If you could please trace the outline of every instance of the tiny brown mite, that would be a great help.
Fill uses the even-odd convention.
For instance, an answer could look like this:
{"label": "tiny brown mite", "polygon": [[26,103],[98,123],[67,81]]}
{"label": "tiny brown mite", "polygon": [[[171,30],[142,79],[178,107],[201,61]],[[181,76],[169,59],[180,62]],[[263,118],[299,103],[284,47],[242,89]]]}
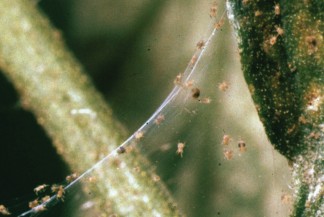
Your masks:
{"label": "tiny brown mite", "polygon": [[196,99],[198,99],[200,95],[200,90],[198,88],[194,88],[190,91],[192,91],[192,97]]}
{"label": "tiny brown mite", "polygon": [[190,61],[190,66],[194,66],[195,65],[198,58],[195,54]]}
{"label": "tiny brown mite", "polygon": [[118,154],[122,154],[126,152],[126,149],[122,146],[118,148],[117,152]]}
{"label": "tiny brown mite", "polygon": [[142,139],[144,136],[144,132],[140,131],[137,131],[134,136],[135,136],[135,139],[138,140]]}
{"label": "tiny brown mite", "polygon": [[220,90],[224,92],[227,90],[228,90],[229,86],[229,84],[227,82],[223,81],[224,82],[220,83],[218,87],[219,89]]}
{"label": "tiny brown mite", "polygon": [[34,208],[39,205],[39,201],[36,199],[33,201],[29,202],[28,206],[29,204],[29,208]]}
{"label": "tiny brown mite", "polygon": [[0,205],[0,214],[5,215],[11,215],[11,214],[8,210],[4,205]]}
{"label": "tiny brown mite", "polygon": [[240,152],[245,152],[246,150],[246,145],[244,141],[240,140],[238,143],[238,146],[240,150]]}
{"label": "tiny brown mite", "polygon": [[59,199],[63,201],[64,201],[64,196],[65,192],[64,187],[63,185],[53,185],[52,184],[51,189],[53,193],[57,193],[56,194],[57,199]]}
{"label": "tiny brown mite", "polygon": [[50,200],[50,196],[46,195],[48,196],[44,196],[41,200],[42,200],[42,203],[44,203]]}
{"label": "tiny brown mite", "polygon": [[183,157],[184,147],[185,147],[185,143],[179,142],[177,145],[177,149],[176,153],[182,157]]}
{"label": "tiny brown mite", "polygon": [[184,88],[189,88],[193,86],[194,82],[194,80],[188,80],[190,81],[186,81],[184,84]]}
{"label": "tiny brown mite", "polygon": [[153,175],[152,178],[154,182],[156,182],[160,181],[160,177],[157,175]]}
{"label": "tiny brown mite", "polygon": [[218,30],[224,25],[225,21],[225,20],[223,17],[220,21],[215,23],[214,26],[215,29]]}
{"label": "tiny brown mite", "polygon": [[198,102],[205,104],[210,104],[211,103],[211,99],[208,97],[202,99]]}
{"label": "tiny brown mite", "polygon": [[230,136],[225,134],[223,137],[222,144],[225,145],[229,145],[231,138]]}
{"label": "tiny brown mite", "polygon": [[196,45],[197,49],[200,50],[203,48],[204,48],[205,44],[204,40],[200,40]]}
{"label": "tiny brown mite", "polygon": [[258,17],[262,15],[262,12],[260,10],[256,10],[255,13],[255,17]]}
{"label": "tiny brown mite", "polygon": [[34,191],[36,195],[43,191],[45,191],[45,189],[49,186],[46,184],[42,184],[44,185],[40,185],[35,188],[34,187]]}
{"label": "tiny brown mite", "polygon": [[182,78],[183,74],[181,73],[177,75],[174,81],[174,84],[179,85],[183,84],[182,83]]}
{"label": "tiny brown mite", "polygon": [[34,208],[33,209],[37,212],[42,212],[46,210],[47,210],[45,205],[41,204],[42,205],[37,206]]}
{"label": "tiny brown mite", "polygon": [[279,4],[275,4],[274,9],[275,15],[280,15],[280,5]]}
{"label": "tiny brown mite", "polygon": [[157,125],[159,125],[165,120],[165,116],[163,114],[159,114],[155,120],[154,119],[154,123]]}
{"label": "tiny brown mite", "polygon": [[226,160],[231,160],[233,157],[233,151],[231,150],[224,150],[224,152],[223,153]]}
{"label": "tiny brown mite", "polygon": [[276,31],[278,34],[278,35],[282,36],[284,33],[284,31],[281,27],[277,26],[276,27]]}
{"label": "tiny brown mite", "polygon": [[292,200],[292,196],[291,195],[287,193],[283,193],[281,196],[281,202],[286,205],[287,205],[291,204]]}
{"label": "tiny brown mite", "polygon": [[217,3],[215,2],[213,2],[211,7],[210,10],[210,14],[209,14],[211,18],[216,17],[217,13]]}
{"label": "tiny brown mite", "polygon": [[70,183],[75,180],[78,176],[77,173],[73,173],[73,174],[67,176],[66,179],[67,182]]}

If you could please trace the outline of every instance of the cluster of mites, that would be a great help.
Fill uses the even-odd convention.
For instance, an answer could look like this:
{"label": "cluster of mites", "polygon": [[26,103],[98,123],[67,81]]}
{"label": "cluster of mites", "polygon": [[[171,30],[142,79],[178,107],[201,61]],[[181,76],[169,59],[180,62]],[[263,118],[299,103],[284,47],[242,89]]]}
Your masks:
{"label": "cluster of mites", "polygon": [[[233,158],[233,154],[234,154],[233,150],[228,148],[224,148],[224,153],[223,151],[224,157],[225,159],[230,160]],[[238,143],[238,148],[240,152],[240,153],[244,153],[247,149],[246,147],[246,143],[242,140],[239,140]],[[223,137],[222,142],[223,145],[227,147],[228,147],[231,141],[232,140],[230,136],[225,134]]]}
{"label": "cluster of mites", "polygon": [[[182,157],[183,157],[184,147],[185,149],[185,143],[183,142],[178,142],[177,147],[176,154]],[[138,140],[142,139],[144,137],[144,133],[143,131],[139,131],[134,134],[135,139]],[[159,125],[165,119],[163,114],[162,116],[161,113],[155,120],[155,124]],[[124,146],[120,146],[117,151],[118,154],[123,154],[127,152],[128,151]],[[131,151],[131,147],[129,150],[130,151]]]}
{"label": "cluster of mites", "polygon": [[[57,200],[65,201],[64,200],[65,191],[64,189],[64,185],[59,185],[55,184],[51,186],[50,186],[46,184],[42,184],[33,189],[37,197],[35,200],[29,202],[29,208],[34,209],[38,212],[45,211],[46,209],[45,205],[42,205],[47,202],[51,199],[51,196],[47,195],[41,197],[39,196],[44,195],[44,193],[49,191],[49,190],[56,195]],[[10,211],[4,205],[0,205],[0,214],[5,215],[11,215]],[[78,177],[76,173],[74,173],[66,177],[66,181],[69,183],[76,179]]]}
{"label": "cluster of mites", "polygon": [[[198,102],[205,104],[210,104],[211,100],[209,97],[205,98],[200,97],[201,93],[200,89],[196,87],[193,87],[194,81],[190,80],[184,83],[182,81],[182,73],[176,76],[176,78],[174,82],[175,84],[187,89],[191,89],[191,94],[192,98],[198,100]],[[29,207],[38,209],[36,211],[42,211],[46,210],[46,207],[40,204],[47,202],[51,197],[47,195],[39,199],[39,198],[29,202]],[[56,198],[63,201],[65,192],[63,185],[51,185],[51,192],[56,194]],[[176,154],[182,157],[184,152],[185,144],[184,142],[178,142],[176,149]],[[36,187],[34,191],[37,196],[42,193],[46,191],[49,187],[49,185],[44,184]],[[210,9],[210,18],[216,17],[217,13],[217,4],[213,3]],[[5,206],[0,204],[0,214],[5,215],[12,215],[9,211]],[[220,91],[226,91],[229,87],[228,83],[224,81],[225,82],[220,83],[218,87]],[[164,115],[160,114],[155,120],[154,123],[157,125],[161,124],[165,119]],[[231,159],[233,156],[233,150],[224,150],[224,155],[226,159]],[[195,45],[199,51],[205,47],[205,42],[202,40]],[[224,135],[223,142],[221,142],[225,145],[229,145],[231,139],[228,135]],[[244,152],[246,149],[244,141],[239,141],[238,145],[241,152]],[[217,29],[220,29],[224,23],[224,18],[220,18],[222,19],[213,26]],[[144,137],[144,133],[141,131],[135,133],[135,139],[138,140]],[[70,182],[77,178],[77,174],[72,174],[66,178],[68,182]],[[190,65],[192,66],[197,62],[197,57],[195,54],[190,61]],[[117,150],[118,155],[126,152],[126,148],[122,146]],[[279,35],[283,34],[282,30],[279,27],[277,30]],[[159,179],[155,178],[157,182]]]}
{"label": "cluster of mites", "polygon": [[[211,99],[208,97],[201,98],[201,92],[199,88],[197,87],[193,87],[194,83],[194,80],[190,80],[183,83],[181,80],[182,80],[182,73],[181,73],[177,75],[175,80],[174,81],[175,84],[180,86],[186,89],[191,89],[191,94],[192,98],[198,100],[198,102],[205,104],[209,104],[211,103]],[[218,89],[224,92],[229,88],[229,84],[227,82],[223,81],[223,82],[219,84]]]}
{"label": "cluster of mites", "polygon": [[[201,98],[201,92],[199,88],[198,87],[194,87],[194,80],[190,80],[185,82],[182,81],[183,77],[183,73],[181,73],[177,75],[174,81],[175,84],[185,89],[191,89],[191,94],[192,98],[198,100],[198,102],[205,104],[209,104],[211,103],[211,99],[209,97]],[[229,84],[226,82],[224,81],[218,85],[218,89],[224,92],[229,88]],[[206,43],[202,40],[198,42],[196,46],[198,50],[204,48],[205,44]],[[195,55],[191,58],[190,65],[192,66],[196,63],[197,59],[197,56]]]}

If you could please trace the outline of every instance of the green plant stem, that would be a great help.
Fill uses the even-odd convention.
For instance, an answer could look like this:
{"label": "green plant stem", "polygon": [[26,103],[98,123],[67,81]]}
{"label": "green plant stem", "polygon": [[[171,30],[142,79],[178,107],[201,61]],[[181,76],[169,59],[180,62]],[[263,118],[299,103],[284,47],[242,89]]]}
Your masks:
{"label": "green plant stem", "polygon": [[260,119],[273,146],[293,164],[293,182],[296,188],[295,197],[295,205],[291,216],[324,216],[324,203],[323,199],[324,191],[324,109],[324,58],[323,35],[324,1],[315,1],[284,0],[279,1],[259,0],[255,1],[247,0],[228,0],[232,12],[234,26],[238,34],[241,59],[244,75],[259,114]]}
{"label": "green plant stem", "polygon": [[[81,173],[89,168],[119,145],[125,138],[126,132],[113,117],[112,111],[106,104],[102,97],[95,89],[80,65],[66,49],[60,32],[52,28],[49,22],[32,3],[32,1],[20,0],[2,0],[0,4],[0,67],[19,92],[23,107],[33,112],[39,124],[42,125],[51,138],[58,152],[65,160],[73,172]],[[159,214],[163,216],[178,216],[179,214],[169,194],[162,183],[153,182],[150,164],[135,150],[114,161],[114,163],[98,168],[91,180],[96,180],[94,184],[84,184],[83,189],[95,197],[90,200],[95,204],[95,213],[90,216],[108,216],[114,213],[120,216],[155,216]],[[77,113],[81,109],[85,109],[86,113]]]}

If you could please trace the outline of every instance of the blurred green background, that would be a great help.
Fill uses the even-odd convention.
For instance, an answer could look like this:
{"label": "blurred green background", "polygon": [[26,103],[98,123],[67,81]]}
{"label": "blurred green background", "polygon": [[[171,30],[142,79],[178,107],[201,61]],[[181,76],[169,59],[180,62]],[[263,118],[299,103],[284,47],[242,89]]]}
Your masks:
{"label": "blurred green background", "polygon": [[[208,53],[211,60],[206,63],[206,69],[200,67],[197,74],[209,71],[196,79],[203,93],[212,98],[212,103],[205,107],[189,107],[193,110],[197,109],[198,115],[187,114],[180,108],[170,108],[170,119],[147,138],[148,145],[142,148],[143,153],[150,159],[159,175],[174,196],[184,214],[188,216],[222,216],[226,217],[273,216],[288,216],[290,205],[282,204],[281,195],[289,193],[290,175],[286,160],[274,151],[267,139],[258,118],[240,69],[239,57],[234,35],[227,20],[213,44],[213,53]],[[138,0],[127,1],[99,0],[48,0],[30,1],[39,5],[55,26],[61,30],[68,46],[80,61],[99,90],[112,108],[117,119],[132,133],[152,114],[172,89],[175,76],[184,70],[195,50],[195,44],[205,36],[211,21],[209,11],[212,1],[204,0],[199,1],[183,0],[164,1]],[[25,111],[19,106],[19,99],[10,83],[0,74],[1,123],[0,128],[1,137],[0,168],[1,173],[0,186],[0,204],[10,204],[10,207],[24,210],[22,203],[28,201],[33,193],[33,188],[40,184],[61,182],[69,172],[67,167],[57,154],[45,132],[38,126],[32,114]],[[78,207],[73,207],[68,200],[48,212],[44,216],[74,216]],[[235,152],[232,160],[225,160],[221,143],[224,132],[233,136],[231,147]],[[175,153],[175,146],[178,141],[186,142],[184,157],[180,159]],[[239,155],[237,143],[241,138],[247,143],[247,152]],[[218,90],[218,84],[226,80],[230,86],[225,93]],[[165,153],[158,150],[167,143],[173,148]],[[223,1],[219,2],[219,14],[224,12]]]}

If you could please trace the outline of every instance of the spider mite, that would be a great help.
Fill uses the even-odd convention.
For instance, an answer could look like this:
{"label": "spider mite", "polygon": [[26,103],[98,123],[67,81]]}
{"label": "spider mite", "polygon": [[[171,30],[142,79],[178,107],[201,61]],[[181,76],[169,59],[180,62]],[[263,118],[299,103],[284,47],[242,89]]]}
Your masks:
{"label": "spider mite", "polygon": [[55,193],[56,193],[57,200],[58,199],[59,199],[63,201],[65,192],[63,185],[53,185],[51,188],[52,192]]}
{"label": "spider mite", "polygon": [[139,131],[135,133],[135,139],[139,140],[144,137],[144,133],[141,131]]}
{"label": "spider mite", "polygon": [[177,145],[177,149],[176,153],[182,157],[183,157],[184,147],[185,147],[185,143],[179,142]]}
{"label": "spider mite", "polygon": [[231,160],[233,156],[233,152],[234,151],[225,149],[223,153],[226,160]]}
{"label": "spider mite", "polygon": [[204,40],[200,40],[196,45],[197,49],[200,50],[203,48],[204,48],[205,44]]}
{"label": "spider mite", "polygon": [[262,12],[260,10],[256,10],[254,14],[256,18],[257,17],[258,17],[262,15]]}
{"label": "spider mite", "polygon": [[217,3],[215,2],[213,2],[211,8],[210,9],[210,13],[209,14],[211,18],[216,17],[217,13]]}
{"label": "spider mite", "polygon": [[34,200],[30,202],[29,202],[28,206],[29,204],[29,208],[32,208],[30,209],[34,208],[39,205],[39,201],[36,199]]}
{"label": "spider mite", "polygon": [[287,205],[291,204],[292,200],[292,196],[291,195],[287,193],[283,193],[281,196],[281,202],[286,205]]}
{"label": "spider mite", "polygon": [[72,174],[67,176],[66,179],[67,182],[70,183],[75,180],[75,179],[79,176],[75,173]]}
{"label": "spider mite", "polygon": [[227,82],[223,81],[224,82],[220,83],[218,87],[219,89],[220,90],[224,92],[229,88],[229,84]]}
{"label": "spider mite", "polygon": [[44,203],[50,200],[50,196],[46,195],[48,196],[44,196],[41,200],[43,204]]}
{"label": "spider mite", "polygon": [[200,90],[197,88],[193,88],[191,89],[192,95],[192,96],[194,99],[198,99],[200,95]]}
{"label": "spider mite", "polygon": [[274,9],[275,15],[280,15],[280,7],[278,3],[276,5],[275,3]]}
{"label": "spider mite", "polygon": [[194,55],[190,61],[190,66],[194,66],[197,60],[198,59],[196,55]]}
{"label": "spider mite", "polygon": [[90,183],[95,183],[97,180],[98,179],[94,176],[91,176],[86,180]]}
{"label": "spider mite", "polygon": [[225,20],[223,17],[220,21],[215,23],[214,27],[217,31],[218,30],[224,25],[225,21]]}
{"label": "spider mite", "polygon": [[45,190],[48,186],[47,184],[42,184],[44,185],[40,185],[35,188],[34,189],[35,194],[37,195],[41,192]]}
{"label": "spider mite", "polygon": [[122,146],[120,146],[117,151],[118,154],[121,154],[126,153],[126,149]]}
{"label": "spider mite", "polygon": [[245,152],[246,150],[246,145],[244,141],[242,140],[241,139],[238,143],[238,148],[239,148],[241,153]]}
{"label": "spider mite", "polygon": [[46,210],[46,209],[45,205],[44,205],[40,204],[42,205],[37,206],[34,208],[33,209],[37,212],[42,212]]}
{"label": "spider mite", "polygon": [[0,205],[0,214],[5,215],[11,215],[11,214],[8,210],[4,205]]}
{"label": "spider mite", "polygon": [[154,182],[159,182],[160,181],[160,177],[157,175],[153,175],[152,178]]}
{"label": "spider mite", "polygon": [[278,35],[274,35],[270,37],[269,42],[272,47],[277,41],[277,39]]}
{"label": "spider mite", "polygon": [[276,31],[278,34],[278,35],[282,36],[284,34],[284,30],[280,27],[279,26],[275,26],[276,30]]}
{"label": "spider mite", "polygon": [[211,103],[211,99],[209,97],[205,97],[207,98],[204,98],[198,101],[201,103],[206,104],[210,104]]}
{"label": "spider mite", "polygon": [[189,88],[193,86],[194,82],[194,80],[188,80],[190,81],[186,81],[184,85],[185,88]]}
{"label": "spider mite", "polygon": [[223,145],[229,145],[231,138],[230,136],[225,134],[223,137],[222,142]]}
{"label": "spider mite", "polygon": [[165,116],[161,114],[159,115],[158,115],[156,119],[155,118],[154,122],[156,125],[160,125],[165,119]]}
{"label": "spider mite", "polygon": [[174,81],[174,84],[178,85],[182,85],[182,80],[183,74],[181,73],[177,75]]}

